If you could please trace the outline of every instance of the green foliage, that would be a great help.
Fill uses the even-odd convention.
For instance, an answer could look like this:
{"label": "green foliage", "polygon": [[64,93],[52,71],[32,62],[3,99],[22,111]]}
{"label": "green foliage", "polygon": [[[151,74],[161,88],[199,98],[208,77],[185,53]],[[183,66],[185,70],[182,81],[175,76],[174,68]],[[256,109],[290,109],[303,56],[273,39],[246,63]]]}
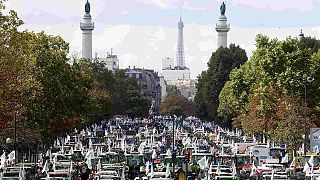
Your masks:
{"label": "green foliage", "polygon": [[140,94],[140,90],[135,80],[126,76],[123,70],[119,70],[114,72],[108,71],[103,63],[90,61],[85,59],[73,60],[72,65],[70,60],[67,56],[69,49],[69,45],[60,37],[47,35],[43,32],[37,33],[26,31],[18,31],[18,29],[23,23],[14,11],[10,11],[6,16],[3,12],[4,8],[3,4],[4,0],[0,0],[0,103],[0,128],[3,129],[0,133],[0,141],[6,137],[11,137],[13,124],[13,119],[17,120],[18,128],[18,142],[29,141],[42,140],[48,142],[57,135],[66,132],[75,127],[91,123],[100,118],[117,114],[128,115],[131,117],[147,117],[150,102]]}
{"label": "green foliage", "polygon": [[217,120],[217,111],[219,104],[219,100],[218,98],[221,91],[225,84],[229,79],[229,75],[231,70],[238,67],[248,60],[245,51],[238,46],[232,44],[227,48],[220,47],[217,51],[213,53],[208,63],[208,70],[203,72],[202,72],[201,76],[198,77],[197,92],[195,99],[195,102],[198,116],[205,119],[212,120]]}
{"label": "green foliage", "polygon": [[[303,116],[302,111],[298,111],[299,108],[304,109],[301,104],[306,100],[308,107],[310,108],[309,119],[319,119],[319,116],[315,116],[320,107],[320,88],[320,70],[319,41],[311,38],[306,38],[300,42],[294,38],[288,38],[282,41],[275,39],[270,39],[266,36],[258,35],[256,38],[256,44],[257,48],[250,61],[248,61],[238,69],[235,69],[231,72],[230,79],[223,88],[219,98],[221,103],[218,111],[220,116],[224,117],[225,123],[231,123],[234,119],[233,126],[242,127],[248,133],[253,133],[264,134],[278,140],[283,139],[289,142],[289,140],[284,137],[290,133],[295,133],[299,136],[302,135],[294,130],[286,129],[289,123],[293,124],[291,119],[297,119],[298,122]],[[281,101],[289,101],[286,108],[282,106]],[[288,112],[289,104],[297,108]],[[312,82],[307,82],[307,77],[314,77]],[[305,97],[305,86],[307,90],[307,100]],[[286,118],[279,115],[287,113]],[[296,147],[296,144],[292,144],[291,147]]]}
{"label": "green foliage", "polygon": [[175,115],[179,117],[180,116],[186,117],[189,116],[193,116],[194,114],[194,107],[193,102],[190,101],[179,93],[180,92],[173,92],[169,94],[168,94],[165,99],[161,102],[160,109],[160,114],[166,116],[173,116]]}
{"label": "green foliage", "polygon": [[124,70],[116,70],[114,74],[114,76],[111,81],[107,83],[107,85],[109,89],[112,93],[112,111],[114,115],[128,115],[131,117],[145,117],[148,115],[148,111],[150,106],[150,101],[144,97],[140,94],[141,91],[137,83],[136,79],[127,77]]}

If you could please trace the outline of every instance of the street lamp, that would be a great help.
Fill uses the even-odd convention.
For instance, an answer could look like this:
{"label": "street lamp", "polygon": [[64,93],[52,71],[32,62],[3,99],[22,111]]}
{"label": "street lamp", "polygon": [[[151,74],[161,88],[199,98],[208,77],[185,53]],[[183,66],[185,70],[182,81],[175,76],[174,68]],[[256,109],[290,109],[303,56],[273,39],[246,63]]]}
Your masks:
{"label": "street lamp", "polygon": [[[311,83],[314,79],[313,77],[308,77],[304,76],[303,78],[304,94],[304,138],[303,136],[304,140],[304,145],[303,149],[304,156],[306,156],[307,148],[306,143],[307,145],[307,135],[308,137],[307,132],[307,83]],[[294,81],[290,81],[290,85],[294,85],[295,84]],[[299,83],[301,83],[300,81]]]}
{"label": "street lamp", "polygon": [[304,101],[305,106],[304,113],[304,156],[306,156],[306,152],[307,136],[307,126],[306,128],[307,122],[307,85],[308,81],[309,83],[313,81],[315,79],[312,77],[308,77],[304,78],[304,95],[305,103]]}
{"label": "street lamp", "polygon": [[7,138],[6,141],[7,144],[11,144],[12,143],[12,139],[11,138]]}
{"label": "street lamp", "polygon": [[175,133],[175,124],[176,116],[174,115],[173,119],[172,117],[173,127],[173,131],[172,129],[173,133],[173,137],[172,152],[172,160],[173,166],[172,170],[173,174],[173,178],[175,178],[175,168],[176,158],[175,143],[175,135],[174,137]]}

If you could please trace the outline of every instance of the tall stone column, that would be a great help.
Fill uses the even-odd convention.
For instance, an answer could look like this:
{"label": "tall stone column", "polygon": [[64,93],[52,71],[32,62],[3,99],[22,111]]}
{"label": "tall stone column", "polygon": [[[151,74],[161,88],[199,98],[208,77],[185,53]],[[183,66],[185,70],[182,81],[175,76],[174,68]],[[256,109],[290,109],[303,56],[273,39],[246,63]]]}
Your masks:
{"label": "tall stone column", "polygon": [[87,2],[85,6],[85,12],[86,12],[81,23],[80,24],[80,28],[82,31],[82,58],[91,59],[92,59],[92,32],[94,29],[94,23],[92,22],[92,18],[90,14],[90,4],[87,0]]}
{"label": "tall stone column", "polygon": [[220,8],[221,14],[217,23],[216,24],[216,28],[215,28],[218,34],[218,49],[221,45],[222,47],[226,47],[228,46],[227,41],[227,34],[230,29],[230,24],[227,24],[227,16],[226,18],[225,13],[226,7],[224,1]]}

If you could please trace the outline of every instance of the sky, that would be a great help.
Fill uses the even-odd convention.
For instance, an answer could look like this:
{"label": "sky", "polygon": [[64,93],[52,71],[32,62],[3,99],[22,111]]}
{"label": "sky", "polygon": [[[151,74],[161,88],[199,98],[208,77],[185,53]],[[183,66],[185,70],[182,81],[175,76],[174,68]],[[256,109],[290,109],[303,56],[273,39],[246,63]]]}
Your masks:
{"label": "sky", "polygon": [[[217,48],[217,33],[214,28],[220,14],[221,0],[88,0],[91,4],[91,13],[95,26],[93,33],[93,53],[97,53],[99,57],[105,57],[112,47],[113,53],[118,55],[121,69],[131,66],[153,69],[161,73],[161,60],[165,57],[176,58],[177,35],[178,31],[177,24],[181,13],[184,24],[185,65],[191,69],[191,78],[196,78],[202,71],[207,69],[207,63],[211,55]],[[320,0],[226,0],[226,15],[231,28],[228,34],[228,44],[233,43],[246,50],[248,58],[255,49],[255,35],[264,34],[282,40],[289,36],[296,37],[303,28],[304,35],[319,38],[320,34],[320,27],[318,17],[320,17]],[[37,32],[44,31],[48,34],[60,36],[70,44],[70,54],[81,55],[81,31],[79,25],[84,13],[85,0],[8,0],[5,8],[17,11],[19,16],[25,23],[21,28]]]}

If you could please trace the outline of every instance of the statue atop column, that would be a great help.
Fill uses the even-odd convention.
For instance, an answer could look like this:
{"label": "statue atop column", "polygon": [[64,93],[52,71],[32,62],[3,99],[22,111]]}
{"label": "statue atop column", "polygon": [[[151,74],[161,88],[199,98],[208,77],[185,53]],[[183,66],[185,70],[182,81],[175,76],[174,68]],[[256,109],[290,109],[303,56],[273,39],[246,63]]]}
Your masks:
{"label": "statue atop column", "polygon": [[220,9],[221,15],[223,15],[224,17],[226,9],[226,5],[224,1],[220,7]]}
{"label": "statue atop column", "polygon": [[87,1],[85,5],[85,12],[89,14],[90,12],[90,4],[88,0]]}

